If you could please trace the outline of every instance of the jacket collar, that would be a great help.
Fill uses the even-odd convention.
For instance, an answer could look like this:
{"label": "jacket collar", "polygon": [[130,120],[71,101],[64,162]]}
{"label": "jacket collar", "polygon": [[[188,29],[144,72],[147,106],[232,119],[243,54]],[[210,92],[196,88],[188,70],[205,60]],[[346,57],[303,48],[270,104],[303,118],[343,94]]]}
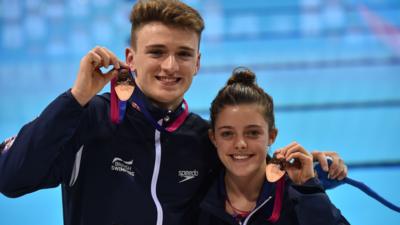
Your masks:
{"label": "jacket collar", "polygon": [[[201,208],[211,214],[219,218],[229,222],[234,221],[234,218],[225,211],[225,203],[227,194],[224,180],[225,170],[222,170],[219,176],[212,185],[201,204],[200,205]],[[263,206],[262,205],[262,210],[257,211],[258,216],[261,212],[261,216],[266,219],[265,220],[271,216],[273,210],[274,202],[274,195],[276,187],[276,183],[271,183],[266,180],[263,184],[258,198],[257,203],[255,208],[258,208],[265,201],[271,196],[273,197]]]}
{"label": "jacket collar", "polygon": [[132,95],[128,101],[130,106],[137,110],[142,112],[145,116],[148,121],[154,125],[156,129],[160,129],[160,125],[159,127],[158,123],[161,119],[162,121],[161,129],[162,130],[170,125],[181,116],[185,113],[188,114],[188,109],[182,108],[184,101],[182,101],[178,107],[174,110],[166,110],[158,107],[142,92],[138,86],[136,86],[134,91]]}

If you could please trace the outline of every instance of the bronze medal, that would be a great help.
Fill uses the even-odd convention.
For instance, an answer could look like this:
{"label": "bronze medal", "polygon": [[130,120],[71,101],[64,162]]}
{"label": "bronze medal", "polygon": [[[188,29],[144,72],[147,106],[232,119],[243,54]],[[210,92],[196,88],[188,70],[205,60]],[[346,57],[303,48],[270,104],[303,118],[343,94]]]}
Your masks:
{"label": "bronze medal", "polygon": [[118,77],[116,82],[115,89],[114,87],[117,96],[120,101],[127,101],[130,97],[132,94],[134,90],[134,79],[129,69],[120,69],[118,75]]}
{"label": "bronze medal", "polygon": [[117,95],[119,100],[123,101],[127,101],[129,99],[133,92],[134,88],[134,86],[124,84],[123,84],[116,85],[115,90],[115,91]]}
{"label": "bronze medal", "polygon": [[280,164],[270,163],[266,165],[266,177],[268,181],[272,183],[278,181],[283,175],[284,177],[285,172],[284,169],[283,171],[279,165]]}
{"label": "bronze medal", "polygon": [[283,158],[279,159],[275,157],[277,156],[275,154],[268,162],[267,166],[266,167],[266,177],[269,182],[275,182],[277,181],[286,173],[285,168],[292,166],[297,168],[301,168],[301,163],[297,160],[294,159],[289,162],[288,162]]}

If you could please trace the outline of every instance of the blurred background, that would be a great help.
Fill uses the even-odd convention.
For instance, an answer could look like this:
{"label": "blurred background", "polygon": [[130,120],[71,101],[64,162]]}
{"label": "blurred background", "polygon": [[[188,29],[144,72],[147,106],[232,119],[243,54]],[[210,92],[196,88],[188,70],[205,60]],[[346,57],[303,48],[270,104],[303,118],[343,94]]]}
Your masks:
{"label": "blurred background", "polygon": [[[349,177],[362,181],[393,202],[400,205],[400,151],[399,146],[400,134],[400,0],[281,0],[277,1],[257,0],[186,0],[185,2],[199,10],[205,19],[206,25],[201,44],[202,66],[186,96],[190,109],[207,119],[210,102],[229,77],[232,69],[238,66],[248,66],[256,72],[259,84],[274,97],[276,108],[276,117],[279,136],[273,148],[281,147],[295,140],[310,150],[337,151],[349,166]],[[106,46],[124,60],[124,50],[128,44],[130,31],[129,14],[134,0],[0,0],[0,140],[17,134],[21,126],[37,116],[51,100],[72,86],[81,59],[89,50],[98,45]],[[15,199],[9,199],[0,194],[0,225],[21,225],[34,224],[49,225],[62,224],[62,208],[60,187],[41,191]],[[352,224],[373,225],[379,224],[400,225],[400,215],[383,206],[357,189],[346,185],[327,191],[333,202]]]}

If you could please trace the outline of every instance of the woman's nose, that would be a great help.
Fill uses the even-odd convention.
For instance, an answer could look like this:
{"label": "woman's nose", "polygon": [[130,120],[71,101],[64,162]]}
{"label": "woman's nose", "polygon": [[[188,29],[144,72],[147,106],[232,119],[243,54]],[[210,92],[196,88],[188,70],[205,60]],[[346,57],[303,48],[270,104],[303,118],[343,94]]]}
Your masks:
{"label": "woman's nose", "polygon": [[247,148],[247,144],[245,140],[241,137],[238,137],[235,143],[235,149],[240,150],[246,149]]}

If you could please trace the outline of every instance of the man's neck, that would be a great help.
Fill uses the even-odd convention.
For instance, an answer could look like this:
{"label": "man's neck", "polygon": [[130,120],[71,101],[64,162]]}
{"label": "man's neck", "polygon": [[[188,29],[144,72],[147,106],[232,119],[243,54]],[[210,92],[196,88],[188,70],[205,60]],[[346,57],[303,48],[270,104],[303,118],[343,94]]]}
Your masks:
{"label": "man's neck", "polygon": [[171,104],[164,103],[155,101],[156,100],[150,99],[149,100],[151,103],[152,104],[158,108],[169,111],[173,111],[178,108],[181,104],[182,100],[177,101]]}

